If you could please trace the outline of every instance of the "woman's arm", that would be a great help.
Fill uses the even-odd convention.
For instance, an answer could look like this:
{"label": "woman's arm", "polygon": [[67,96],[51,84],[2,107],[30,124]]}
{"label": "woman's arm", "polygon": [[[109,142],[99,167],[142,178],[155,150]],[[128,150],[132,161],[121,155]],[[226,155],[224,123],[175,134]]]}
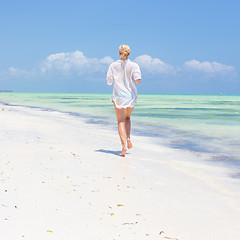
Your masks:
{"label": "woman's arm", "polygon": [[107,83],[108,85],[112,85],[112,84],[114,80],[112,70],[112,68],[110,64],[109,71],[108,69],[106,80],[107,78]]}
{"label": "woman's arm", "polygon": [[138,64],[136,63],[134,63],[133,76],[132,80],[133,79],[138,85],[141,81],[141,72]]}
{"label": "woman's arm", "polygon": [[141,79],[138,79],[134,81],[137,83],[138,85],[141,81]]}

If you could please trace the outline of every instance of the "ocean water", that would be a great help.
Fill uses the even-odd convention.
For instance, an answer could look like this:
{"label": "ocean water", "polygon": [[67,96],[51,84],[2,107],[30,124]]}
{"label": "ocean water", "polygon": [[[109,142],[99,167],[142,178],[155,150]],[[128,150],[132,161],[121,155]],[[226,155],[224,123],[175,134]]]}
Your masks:
{"label": "ocean water", "polygon": [[[239,169],[240,165],[240,96],[234,96],[174,95],[139,95],[138,100],[132,115],[132,134],[141,135],[151,137],[155,143],[166,145],[174,148],[183,149],[198,153],[207,153],[212,154],[212,160],[219,164],[232,168]],[[16,105],[39,108],[43,110],[64,112],[79,117],[84,118],[86,122],[93,124],[101,124],[110,127],[116,128],[116,120],[114,110],[110,98],[110,94],[51,93],[2,93],[0,95],[0,102],[5,104]]]}

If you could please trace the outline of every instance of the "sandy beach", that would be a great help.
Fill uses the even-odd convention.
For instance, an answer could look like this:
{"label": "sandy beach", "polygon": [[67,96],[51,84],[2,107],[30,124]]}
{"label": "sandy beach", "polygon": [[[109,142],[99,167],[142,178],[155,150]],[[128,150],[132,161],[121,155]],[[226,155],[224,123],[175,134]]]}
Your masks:
{"label": "sandy beach", "polygon": [[238,179],[229,180],[225,184],[222,168],[213,165],[207,166],[199,162],[191,162],[192,156],[190,152],[157,145],[148,137],[132,136],[134,148],[129,151],[125,158],[119,157],[120,144],[117,132],[97,124],[88,124],[79,118],[67,114],[14,106],[6,106],[2,104],[0,110],[0,191],[0,240],[16,240],[20,239],[33,240],[136,240],[156,240],[160,239],[185,240],[232,240],[239,239],[240,233],[240,193],[230,188],[240,183]]}

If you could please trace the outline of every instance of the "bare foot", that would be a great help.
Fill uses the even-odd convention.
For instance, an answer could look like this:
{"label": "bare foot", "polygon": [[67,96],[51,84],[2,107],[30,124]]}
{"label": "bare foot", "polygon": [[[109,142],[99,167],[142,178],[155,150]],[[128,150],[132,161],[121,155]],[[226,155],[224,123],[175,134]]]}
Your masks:
{"label": "bare foot", "polygon": [[127,140],[127,148],[130,149],[133,147],[132,143],[129,137]]}
{"label": "bare foot", "polygon": [[127,153],[127,148],[125,146],[122,150],[121,154],[120,155],[121,157],[125,157],[126,151]]}

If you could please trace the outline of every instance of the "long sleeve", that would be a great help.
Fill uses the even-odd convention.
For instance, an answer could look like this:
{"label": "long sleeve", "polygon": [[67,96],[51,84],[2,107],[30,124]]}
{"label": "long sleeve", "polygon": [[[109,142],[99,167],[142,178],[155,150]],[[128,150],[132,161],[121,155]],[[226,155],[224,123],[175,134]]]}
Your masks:
{"label": "long sleeve", "polygon": [[107,83],[108,85],[112,85],[112,84],[114,80],[112,69],[111,64],[107,73]]}
{"label": "long sleeve", "polygon": [[138,64],[136,64],[133,71],[132,77],[134,81],[138,79],[141,79],[141,75],[140,66],[139,68]]}

